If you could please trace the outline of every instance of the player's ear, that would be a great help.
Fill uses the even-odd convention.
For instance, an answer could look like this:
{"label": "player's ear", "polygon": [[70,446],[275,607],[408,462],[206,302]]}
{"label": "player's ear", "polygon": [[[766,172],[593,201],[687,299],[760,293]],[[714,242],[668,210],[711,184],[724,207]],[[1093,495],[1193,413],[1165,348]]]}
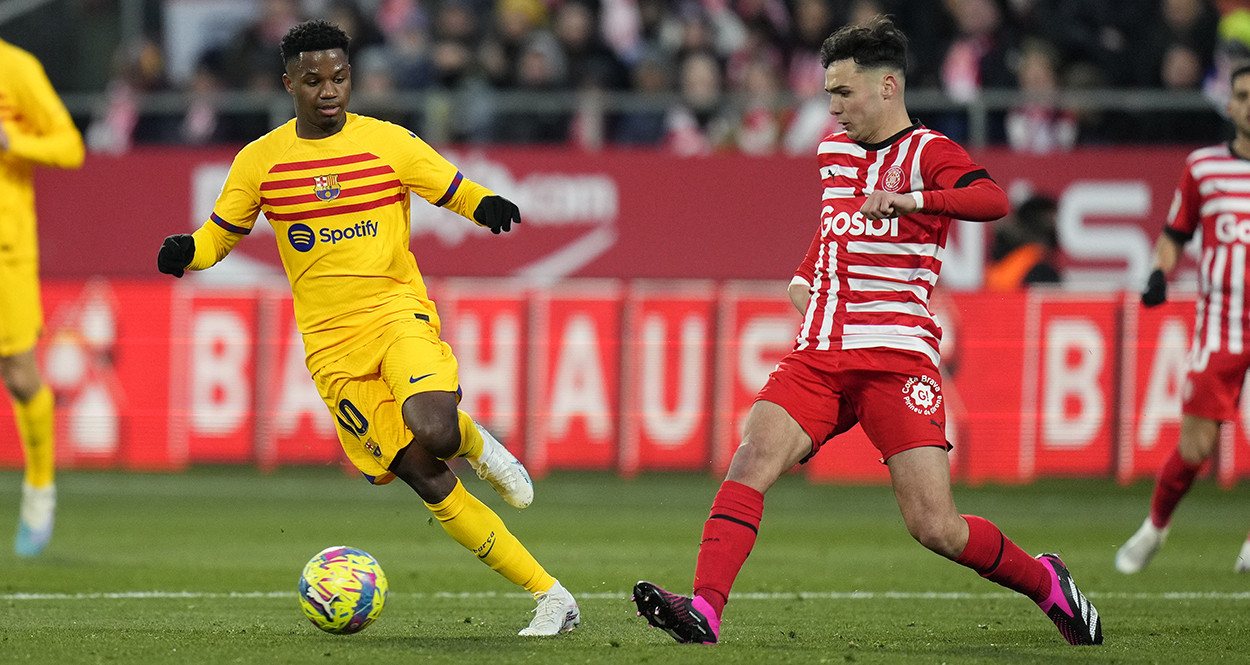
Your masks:
{"label": "player's ear", "polygon": [[290,94],[294,95],[293,82],[285,71],[282,75],[282,79],[285,90]]}
{"label": "player's ear", "polygon": [[899,88],[899,81],[897,75],[892,72],[888,71],[883,74],[880,84],[880,92],[883,99],[891,99],[897,95]]}

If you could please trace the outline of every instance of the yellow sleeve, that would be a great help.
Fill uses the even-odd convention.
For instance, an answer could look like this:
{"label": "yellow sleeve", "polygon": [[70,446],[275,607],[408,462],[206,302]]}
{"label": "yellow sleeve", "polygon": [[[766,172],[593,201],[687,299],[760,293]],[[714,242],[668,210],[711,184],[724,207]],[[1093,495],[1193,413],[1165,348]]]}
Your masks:
{"label": "yellow sleeve", "polygon": [[493,194],[491,190],[466,178],[456,167],[416,135],[402,128],[395,127],[404,134],[396,140],[402,151],[398,162],[400,178],[404,185],[431,204],[446,208],[474,222],[473,213],[482,199]]}
{"label": "yellow sleeve", "polygon": [[210,218],[192,234],[195,244],[195,253],[187,269],[202,270],[211,267],[225,258],[244,236],[250,234],[260,210],[259,175],[269,152],[258,141],[248,145],[236,155]]}
{"label": "yellow sleeve", "polygon": [[460,185],[449,202],[443,206],[478,224],[473,217],[473,213],[483,198],[494,194],[491,190],[466,178],[462,178]]}
{"label": "yellow sleeve", "polygon": [[78,168],[84,160],[84,147],[82,138],[67,110],[50,83],[41,64],[32,56],[15,60],[12,64],[16,71],[10,70],[9,75],[14,76],[20,112],[27,118],[25,123],[5,123],[4,129],[9,139],[9,154],[41,165],[63,168]]}
{"label": "yellow sleeve", "polygon": [[194,242],[194,256],[186,268],[192,270],[203,270],[211,267],[225,258],[234,247],[242,239],[243,234],[225,230],[213,220],[208,220],[192,234]]}

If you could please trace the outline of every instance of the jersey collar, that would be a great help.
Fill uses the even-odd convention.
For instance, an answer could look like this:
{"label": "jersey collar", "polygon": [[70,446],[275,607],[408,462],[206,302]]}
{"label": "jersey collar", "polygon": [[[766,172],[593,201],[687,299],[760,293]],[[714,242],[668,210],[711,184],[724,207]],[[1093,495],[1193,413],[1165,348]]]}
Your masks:
{"label": "jersey collar", "polygon": [[904,136],[918,129],[924,127],[918,119],[913,118],[911,125],[888,138],[880,142],[874,143],[866,143],[855,141],[858,145],[867,151],[876,151],[886,147],[896,142]]}

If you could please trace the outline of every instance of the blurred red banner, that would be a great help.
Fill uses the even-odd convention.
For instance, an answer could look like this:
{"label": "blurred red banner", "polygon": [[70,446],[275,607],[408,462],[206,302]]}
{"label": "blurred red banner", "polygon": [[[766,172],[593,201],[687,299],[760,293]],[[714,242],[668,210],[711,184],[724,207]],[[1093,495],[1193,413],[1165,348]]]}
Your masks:
{"label": "blurred red banner", "polygon": [[[417,201],[412,204],[412,248],[424,275],[441,277],[519,277],[546,285],[568,277],[742,280],[790,278],[819,225],[821,182],[814,157],[754,157],[730,155],[685,159],[649,152],[606,152],[592,156],[575,150],[494,149],[446,150],[464,174],[517,201],[525,222],[512,233],[498,237],[445,210]],[[193,230],[209,217],[234,153],[223,149],[167,148],[141,150],[122,156],[90,155],[81,171],[38,170],[37,182],[43,274],[50,278],[124,277],[156,278],[155,253],[165,235]],[[991,149],[973,154],[1018,203],[1030,194],[1044,194],[1058,200],[1059,265],[1070,283],[1137,289],[1148,271],[1153,241],[1162,225],[1187,152],[1186,148],[1097,148],[1038,157]],[[948,289],[973,290],[981,287],[992,228],[984,224],[956,224],[949,239],[942,281]],[[282,279],[275,236],[263,220],[226,261],[201,278],[247,284],[265,276]],[[1193,260],[1186,258],[1181,272],[1192,271]]]}
{"label": "blurred red banner", "polygon": [[[554,469],[607,470],[628,475],[657,469],[723,473],[738,443],[747,411],[776,362],[792,347],[800,318],[785,294],[784,283],[573,280],[555,289],[488,280],[431,280],[430,290],[438,302],[444,335],[458,355],[464,408],[510,445],[537,476]],[[57,398],[58,459],[63,468],[180,469],[195,463],[255,464],[268,470],[283,465],[344,464],[333,421],[308,376],[288,293],[282,288],[219,289],[187,283],[91,280],[46,282],[47,332],[36,356]],[[942,375],[954,477],[964,483],[1026,483],[1041,477],[1113,477],[1124,483],[1152,475],[1176,444],[1180,421],[1179,398],[1195,303],[1183,294],[1160,309],[1140,310],[1135,296],[1037,290],[1015,293],[945,293],[933,303],[944,330]],[[820,482],[880,483],[889,480],[874,448],[855,427],[796,471]],[[1227,428],[1213,472],[1224,487],[1250,474],[1250,407],[1244,401],[1240,417]],[[0,407],[0,468],[20,467],[21,456],[7,400]]]}

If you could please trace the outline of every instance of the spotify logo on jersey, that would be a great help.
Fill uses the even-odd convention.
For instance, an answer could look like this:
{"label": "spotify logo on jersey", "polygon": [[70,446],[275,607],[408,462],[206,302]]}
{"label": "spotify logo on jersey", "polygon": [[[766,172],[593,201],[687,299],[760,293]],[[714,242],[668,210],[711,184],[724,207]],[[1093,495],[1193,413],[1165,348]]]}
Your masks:
{"label": "spotify logo on jersey", "polygon": [[288,231],[288,238],[293,248],[300,252],[306,252],[312,249],[315,243],[315,235],[312,229],[308,226],[302,223],[292,224]]}

